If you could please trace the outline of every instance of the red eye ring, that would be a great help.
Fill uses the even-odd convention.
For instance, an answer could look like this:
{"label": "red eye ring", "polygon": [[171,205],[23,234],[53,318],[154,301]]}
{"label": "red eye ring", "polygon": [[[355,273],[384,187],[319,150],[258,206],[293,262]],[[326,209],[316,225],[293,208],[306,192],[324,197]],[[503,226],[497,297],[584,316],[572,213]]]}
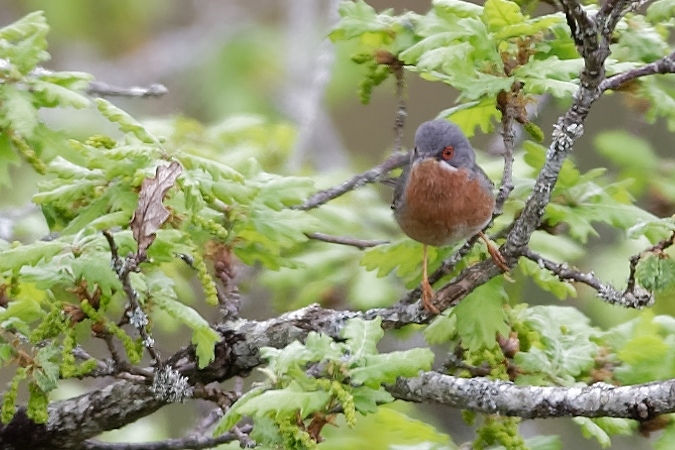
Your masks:
{"label": "red eye ring", "polygon": [[443,149],[442,154],[442,158],[445,160],[450,160],[454,155],[454,148],[451,146],[447,146]]}

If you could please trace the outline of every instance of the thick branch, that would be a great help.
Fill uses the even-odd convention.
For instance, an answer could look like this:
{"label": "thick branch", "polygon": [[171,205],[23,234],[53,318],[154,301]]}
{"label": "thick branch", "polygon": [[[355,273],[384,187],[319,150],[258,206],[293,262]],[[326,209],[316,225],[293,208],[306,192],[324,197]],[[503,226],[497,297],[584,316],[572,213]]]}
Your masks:
{"label": "thick branch", "polygon": [[120,381],[78,397],[53,403],[48,407],[49,421],[44,425],[36,424],[26,416],[25,409],[21,408],[9,424],[0,427],[0,442],[8,447],[0,446],[0,448],[59,449],[80,448],[80,444],[85,440],[108,430],[116,429],[150,414],[165,404],[156,399],[149,386],[127,381]]}
{"label": "thick branch", "polygon": [[[531,193],[521,214],[516,221],[502,250],[502,254],[508,259],[518,254],[525,248],[532,234],[540,224],[545,205],[550,201],[550,196],[564,161],[571,152],[574,144],[583,134],[584,123],[592,105],[603,93],[599,86],[604,80],[604,63],[609,53],[609,39],[599,39],[597,25],[587,14],[579,2],[575,0],[561,0],[580,53],[584,59],[585,66],[580,76],[581,86],[575,95],[573,104],[554,126],[551,143],[546,156],[546,162],[541,170]],[[604,24],[603,36],[610,36],[616,23]]]}
{"label": "thick branch", "polygon": [[402,400],[420,402],[432,402],[444,405],[483,413],[522,417],[526,419],[576,416],[593,417],[618,417],[645,421],[659,415],[675,412],[675,380],[670,380],[631,386],[615,386],[604,383],[598,383],[584,387],[556,387],[520,386],[504,381],[493,381],[483,378],[460,378],[429,371],[416,378],[406,379],[400,378],[395,385],[388,386],[389,392],[395,397]]}
{"label": "thick branch", "polygon": [[[570,388],[522,387],[500,381],[491,381],[480,378],[470,379],[456,378],[435,373],[428,373],[409,380],[402,380],[388,389],[398,398],[410,401],[432,401],[455,407],[471,409],[476,411],[534,417],[568,416],[575,414],[593,417],[605,415],[646,419],[658,414],[675,411],[675,396],[672,391],[675,381],[664,382],[634,387],[615,387],[599,384],[586,388]],[[328,310],[313,305],[263,322],[242,320],[220,329],[223,339],[216,347],[216,360],[204,370],[197,370],[194,354],[188,350],[183,361],[176,364],[193,383],[200,382],[205,384],[246,374],[262,363],[257,350],[263,346],[284,347],[295,340],[303,340],[310,331],[319,331],[336,338],[347,320],[353,317],[369,319],[381,314],[387,329],[411,322],[422,323],[427,319],[417,307],[374,309],[364,313]],[[20,414],[4,429],[0,427],[0,434],[6,442],[17,442],[27,448],[39,448],[49,442],[55,449],[69,442],[80,442],[93,437],[104,431],[121,427],[155,411],[165,404],[155,399],[150,386],[123,380],[76,398],[54,403],[49,409],[50,419],[47,426],[39,426],[40,432],[26,433],[27,429],[35,431],[37,427]],[[412,316],[413,309],[417,311],[416,321]]]}

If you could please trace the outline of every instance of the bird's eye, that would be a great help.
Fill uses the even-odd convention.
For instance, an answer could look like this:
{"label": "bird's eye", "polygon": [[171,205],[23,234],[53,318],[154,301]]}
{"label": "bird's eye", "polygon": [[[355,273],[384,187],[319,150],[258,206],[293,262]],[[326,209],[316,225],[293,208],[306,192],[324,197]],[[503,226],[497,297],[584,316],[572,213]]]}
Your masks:
{"label": "bird's eye", "polygon": [[454,155],[454,148],[451,146],[447,146],[443,149],[442,154],[442,158],[445,160],[450,160]]}

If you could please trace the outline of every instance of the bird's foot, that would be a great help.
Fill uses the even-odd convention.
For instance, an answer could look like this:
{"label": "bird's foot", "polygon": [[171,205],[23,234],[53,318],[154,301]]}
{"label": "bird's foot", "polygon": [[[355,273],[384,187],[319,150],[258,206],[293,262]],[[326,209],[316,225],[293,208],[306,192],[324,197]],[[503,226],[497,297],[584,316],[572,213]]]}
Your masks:
{"label": "bird's foot", "polygon": [[509,272],[510,269],[505,259],[497,247],[493,242],[489,240],[485,234],[481,232],[480,236],[486,244],[487,249],[496,266],[503,272]]}
{"label": "bird's foot", "polygon": [[421,286],[422,294],[421,300],[425,310],[430,313],[437,315],[440,314],[440,310],[434,305],[432,301],[435,294],[433,289],[427,279],[423,279]]}
{"label": "bird's foot", "polygon": [[488,245],[487,247],[488,251],[494,262],[497,266],[503,272],[508,272],[510,269],[505,259],[498,249],[495,245]]}

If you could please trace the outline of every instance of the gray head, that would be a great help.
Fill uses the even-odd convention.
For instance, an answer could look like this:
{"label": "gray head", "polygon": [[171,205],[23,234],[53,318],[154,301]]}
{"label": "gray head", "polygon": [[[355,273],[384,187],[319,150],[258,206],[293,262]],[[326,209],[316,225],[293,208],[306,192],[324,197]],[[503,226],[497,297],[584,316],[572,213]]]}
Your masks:
{"label": "gray head", "polygon": [[454,124],[445,120],[433,120],[422,123],[418,128],[415,135],[415,148],[412,157],[413,160],[431,157],[449,164],[456,168],[471,167],[475,166],[475,154],[469,142],[459,128]]}

